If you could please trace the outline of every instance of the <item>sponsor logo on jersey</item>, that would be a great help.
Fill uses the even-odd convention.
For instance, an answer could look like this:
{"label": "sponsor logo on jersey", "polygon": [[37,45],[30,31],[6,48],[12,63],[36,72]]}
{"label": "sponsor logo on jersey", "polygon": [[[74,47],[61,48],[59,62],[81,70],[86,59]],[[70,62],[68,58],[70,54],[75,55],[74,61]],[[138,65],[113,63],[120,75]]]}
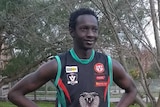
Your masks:
{"label": "sponsor logo on jersey", "polygon": [[96,80],[104,80],[105,78],[105,76],[96,76]]}
{"label": "sponsor logo on jersey", "polygon": [[68,74],[67,75],[67,81],[68,79],[67,84],[69,84],[73,85],[78,83],[78,75],[75,73],[70,73]]}
{"label": "sponsor logo on jersey", "polygon": [[108,83],[106,82],[97,82],[95,83],[96,87],[103,87],[107,86]]}
{"label": "sponsor logo on jersey", "polygon": [[78,67],[76,66],[66,66],[66,73],[71,73],[78,72]]}
{"label": "sponsor logo on jersey", "polygon": [[105,69],[104,70],[104,65],[101,63],[96,63],[94,66],[94,70],[98,73],[103,73]]}

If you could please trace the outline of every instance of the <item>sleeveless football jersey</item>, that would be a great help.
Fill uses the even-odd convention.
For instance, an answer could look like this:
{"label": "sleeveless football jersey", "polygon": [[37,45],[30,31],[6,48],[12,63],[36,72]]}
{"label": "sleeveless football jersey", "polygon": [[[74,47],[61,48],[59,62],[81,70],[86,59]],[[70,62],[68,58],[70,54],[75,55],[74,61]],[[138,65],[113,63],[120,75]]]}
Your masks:
{"label": "sleeveless football jersey", "polygon": [[58,65],[58,69],[57,76],[54,82],[55,85],[57,89],[57,107],[110,107],[109,94],[109,89],[112,79],[112,75],[111,71],[109,72],[112,68],[112,65],[108,66],[109,65],[108,63],[112,64],[111,63],[111,58],[109,61],[107,56],[101,53],[95,52],[93,49],[91,55],[89,59],[79,59],[73,49],[71,49],[71,50],[65,53],[55,57],[57,61]]}

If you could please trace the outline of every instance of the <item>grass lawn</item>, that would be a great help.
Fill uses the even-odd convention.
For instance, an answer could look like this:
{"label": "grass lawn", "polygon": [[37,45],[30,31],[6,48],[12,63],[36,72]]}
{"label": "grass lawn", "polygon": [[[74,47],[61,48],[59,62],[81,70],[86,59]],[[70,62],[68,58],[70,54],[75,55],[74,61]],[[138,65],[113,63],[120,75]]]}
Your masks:
{"label": "grass lawn", "polygon": [[[41,102],[37,102],[37,105],[40,107],[55,107],[54,104],[54,102],[46,102],[48,101],[44,102],[43,101]],[[0,101],[0,107],[18,107],[9,102]],[[139,107],[141,106],[134,104],[136,105],[132,105],[128,107]],[[117,105],[111,104],[111,107],[115,107]],[[150,106],[149,106],[147,107],[152,107]]]}
{"label": "grass lawn", "polygon": [[[40,107],[55,107],[53,102],[37,102],[37,105]],[[6,102],[0,101],[0,107],[18,107],[9,102]]]}

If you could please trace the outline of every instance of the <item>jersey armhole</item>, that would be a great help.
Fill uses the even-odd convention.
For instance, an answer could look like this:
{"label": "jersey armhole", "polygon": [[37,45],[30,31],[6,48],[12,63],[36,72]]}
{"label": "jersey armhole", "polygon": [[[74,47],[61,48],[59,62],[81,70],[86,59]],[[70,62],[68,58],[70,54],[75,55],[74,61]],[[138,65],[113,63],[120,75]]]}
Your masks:
{"label": "jersey armhole", "polygon": [[61,74],[62,66],[61,62],[60,57],[56,55],[54,58],[56,59],[57,63],[57,74],[55,80],[52,80],[53,83],[56,88],[60,90],[58,91],[57,89],[57,101],[58,99],[57,104],[58,107],[62,107],[62,105],[65,107],[66,107],[66,102],[64,102],[64,94],[63,94],[61,89],[59,88],[58,84]]}
{"label": "jersey armhole", "polygon": [[110,107],[110,89],[112,85],[113,81],[113,71],[112,64],[112,60],[110,56],[107,56],[108,63],[109,73],[110,81],[108,89],[108,97],[107,95],[108,99],[107,97],[108,101],[108,107]]}
{"label": "jersey armhole", "polygon": [[56,62],[57,60],[57,66],[58,64],[57,68],[58,66],[57,70],[58,68],[57,73],[57,74],[54,82],[53,82],[56,87],[57,87],[59,78],[60,78],[61,72],[62,67],[60,57],[59,56],[55,56]]}
{"label": "jersey armhole", "polygon": [[108,58],[107,57],[108,61],[109,72],[110,80],[110,85],[112,85],[113,81],[113,71],[112,64],[112,60],[110,56],[107,56]]}

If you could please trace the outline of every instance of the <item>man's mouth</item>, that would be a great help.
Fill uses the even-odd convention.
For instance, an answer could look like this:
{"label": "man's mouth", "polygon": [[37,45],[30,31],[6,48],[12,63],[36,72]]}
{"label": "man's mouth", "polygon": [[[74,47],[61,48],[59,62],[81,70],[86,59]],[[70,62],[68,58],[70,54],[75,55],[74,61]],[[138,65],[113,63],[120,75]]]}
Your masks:
{"label": "man's mouth", "polygon": [[93,40],[86,40],[84,41],[88,44],[94,44],[95,41]]}
{"label": "man's mouth", "polygon": [[93,44],[95,42],[93,41],[87,41],[88,44]]}

